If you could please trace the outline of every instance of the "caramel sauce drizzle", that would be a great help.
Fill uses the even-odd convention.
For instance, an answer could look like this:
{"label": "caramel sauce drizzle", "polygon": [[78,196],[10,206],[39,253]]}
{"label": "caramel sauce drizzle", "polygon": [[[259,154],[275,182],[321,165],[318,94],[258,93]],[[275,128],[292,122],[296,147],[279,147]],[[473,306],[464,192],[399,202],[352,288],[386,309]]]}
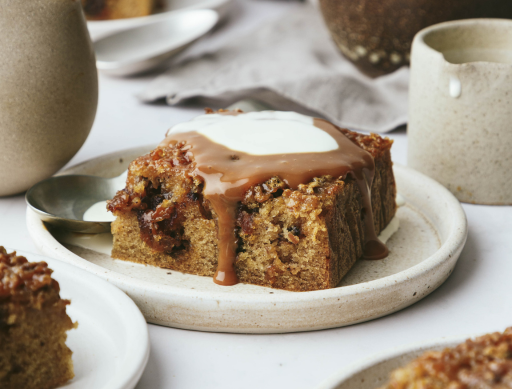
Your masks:
{"label": "caramel sauce drizzle", "polygon": [[389,254],[386,246],[378,240],[375,230],[371,202],[371,186],[374,178],[375,168],[373,157],[346,137],[336,126],[322,119],[314,119],[314,125],[330,134],[338,144],[338,149],[326,152],[264,155],[254,155],[229,149],[194,131],[182,133],[171,133],[159,146],[164,147],[181,141],[190,146],[189,152],[195,163],[192,175],[201,177],[205,182],[203,195],[211,204],[218,218],[218,228],[219,250],[218,266],[213,281],[220,285],[233,285],[239,283],[234,267],[237,246],[236,225],[236,211],[238,204],[242,201],[247,190],[278,175],[291,189],[297,189],[300,184],[308,184],[313,178],[328,175],[345,179],[349,174],[357,182],[363,202],[365,240],[363,251],[363,259],[383,259]]}

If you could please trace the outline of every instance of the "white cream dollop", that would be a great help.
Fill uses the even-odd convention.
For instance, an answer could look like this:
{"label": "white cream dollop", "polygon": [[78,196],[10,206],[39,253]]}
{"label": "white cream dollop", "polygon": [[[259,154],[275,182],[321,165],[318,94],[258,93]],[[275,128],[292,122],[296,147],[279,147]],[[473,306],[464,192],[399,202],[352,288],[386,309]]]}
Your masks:
{"label": "white cream dollop", "polygon": [[271,111],[260,111],[232,115],[210,114],[199,116],[188,122],[176,125],[170,129],[167,135],[194,131],[209,138],[213,142],[223,145],[232,150],[243,152],[254,155],[265,155],[322,152],[327,152],[339,148],[338,144],[330,134],[315,126],[313,118],[293,112]]}

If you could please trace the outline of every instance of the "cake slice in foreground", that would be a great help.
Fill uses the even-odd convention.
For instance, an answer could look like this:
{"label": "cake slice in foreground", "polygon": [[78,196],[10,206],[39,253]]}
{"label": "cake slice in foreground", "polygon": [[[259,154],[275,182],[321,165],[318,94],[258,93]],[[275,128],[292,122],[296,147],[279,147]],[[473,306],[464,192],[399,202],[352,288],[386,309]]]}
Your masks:
{"label": "cake slice in foreground", "polygon": [[61,385],[73,378],[72,352],[66,345],[66,331],[77,327],[66,314],[66,307],[70,302],[59,297],[59,283],[51,278],[52,271],[45,262],[29,263],[25,257],[17,256],[15,252],[8,254],[4,248],[0,246],[0,389],[51,389]]}
{"label": "cake slice in foreground", "polygon": [[111,227],[114,238],[112,257],[205,276],[214,276],[215,282],[226,285],[241,282],[294,291],[309,291],[335,287],[358,259],[373,247],[386,250],[375,237],[394,218],[396,189],[390,154],[391,140],[374,135],[364,135],[338,128],[326,121],[288,112],[271,111],[248,113],[226,111],[205,115],[187,123],[173,127],[164,142],[149,154],[138,158],[130,164],[126,188],[118,193],[107,207],[117,216]]}
{"label": "cake slice in foreground", "polygon": [[442,351],[429,351],[402,368],[392,371],[390,381],[382,389],[504,389],[512,387],[512,327],[508,327],[503,333],[495,333],[484,335],[473,340],[469,339],[465,342],[453,348],[448,348]]}

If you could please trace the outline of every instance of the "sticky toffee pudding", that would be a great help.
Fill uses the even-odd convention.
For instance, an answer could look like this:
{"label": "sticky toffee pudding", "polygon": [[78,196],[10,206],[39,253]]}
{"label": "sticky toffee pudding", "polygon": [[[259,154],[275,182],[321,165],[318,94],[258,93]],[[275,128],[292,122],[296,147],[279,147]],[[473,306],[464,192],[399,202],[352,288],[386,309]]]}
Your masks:
{"label": "sticky toffee pudding", "polygon": [[396,210],[396,191],[390,155],[391,140],[374,135],[364,135],[336,127],[331,123],[290,112],[269,111],[248,113],[229,111],[211,112],[170,129],[165,140],[152,152],[135,160],[130,165],[126,188],[118,193],[107,207],[117,217],[111,228],[114,238],[113,257],[206,276],[213,276],[216,284],[231,285],[241,282],[295,291],[308,291],[335,287],[358,258],[377,259],[386,257],[387,249],[376,236],[392,220]]}
{"label": "sticky toffee pudding", "polygon": [[51,389],[64,384],[74,376],[71,350],[66,346],[66,331],[76,327],[66,313],[66,307],[70,302],[59,297],[59,284],[51,276],[52,271],[45,262],[29,263],[25,257],[17,256],[15,252],[8,254],[4,248],[0,246],[0,389]]}

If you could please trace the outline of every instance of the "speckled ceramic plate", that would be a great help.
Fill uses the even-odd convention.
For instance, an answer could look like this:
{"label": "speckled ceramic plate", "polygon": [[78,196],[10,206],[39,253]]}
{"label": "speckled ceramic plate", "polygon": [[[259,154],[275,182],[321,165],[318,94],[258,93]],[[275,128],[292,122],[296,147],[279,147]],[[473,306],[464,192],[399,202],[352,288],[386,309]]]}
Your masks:
{"label": "speckled ceramic plate", "polygon": [[[59,388],[74,389],[133,389],[138,383],[148,361],[150,349],[147,325],[139,309],[122,291],[100,278],[61,261],[29,253],[18,251],[18,255],[23,255],[31,262],[45,261],[53,271],[52,277],[59,282],[61,298],[71,300],[71,304],[67,307],[67,313],[74,322],[78,322],[78,328],[68,331],[66,344],[72,350],[75,378]],[[7,249],[8,253],[15,250]]]}
{"label": "speckled ceramic plate", "polygon": [[[452,272],[466,239],[467,227],[465,215],[459,203],[450,192],[433,180],[413,170],[397,165],[394,169],[398,190],[406,202],[396,213],[401,226],[387,243],[392,254],[382,261],[358,261],[337,288],[311,292],[291,292],[244,284],[226,287],[214,284],[211,278],[185,274],[165,269],[114,260],[109,255],[64,243],[66,234],[48,230],[35,213],[27,209],[28,229],[37,247],[45,254],[82,268],[107,280],[126,292],[137,304],[149,322],[174,327],[206,331],[253,333],[274,333],[316,330],[354,324],[389,314],[415,303],[440,286]],[[152,148],[142,147],[114,153],[91,160],[67,170],[64,174],[90,174],[113,178],[126,169],[130,161]],[[107,233],[105,245],[111,244]]]}
{"label": "speckled ceramic plate", "polygon": [[319,385],[316,389],[374,389],[379,388],[387,382],[392,371],[403,366],[427,351],[440,351],[447,347],[453,347],[463,342],[469,338],[474,337],[467,335],[461,336],[432,340],[396,348],[359,361],[338,372]]}

